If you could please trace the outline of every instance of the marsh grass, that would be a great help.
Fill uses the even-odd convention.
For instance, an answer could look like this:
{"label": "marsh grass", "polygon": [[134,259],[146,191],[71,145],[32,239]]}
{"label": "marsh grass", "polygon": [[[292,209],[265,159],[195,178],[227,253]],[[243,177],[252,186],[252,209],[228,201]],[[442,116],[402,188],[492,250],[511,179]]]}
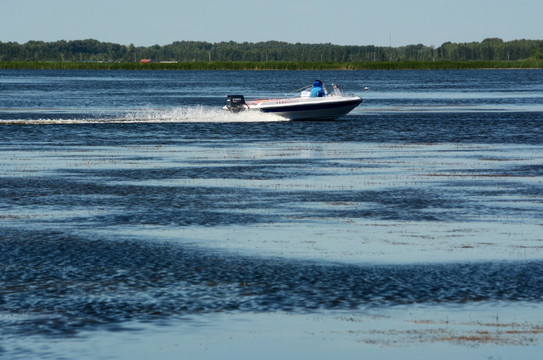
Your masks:
{"label": "marsh grass", "polygon": [[337,63],[315,62],[245,62],[241,61],[225,62],[190,62],[168,63],[153,62],[149,63],[88,62],[36,62],[12,61],[0,62],[0,68],[7,69],[47,69],[70,70],[451,70],[474,69],[516,69],[543,68],[543,60],[531,58],[517,61],[464,61],[460,62],[446,61],[425,62],[421,61],[397,62],[359,62]]}

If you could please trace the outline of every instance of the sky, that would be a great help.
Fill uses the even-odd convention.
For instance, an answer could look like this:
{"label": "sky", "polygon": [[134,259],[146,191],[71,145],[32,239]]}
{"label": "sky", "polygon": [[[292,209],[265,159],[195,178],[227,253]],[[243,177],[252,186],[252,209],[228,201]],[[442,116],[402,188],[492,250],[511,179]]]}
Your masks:
{"label": "sky", "polygon": [[246,42],[257,42],[273,40],[294,43],[327,43],[346,45],[400,46],[418,44],[438,47],[447,41],[460,43],[478,41],[494,37],[507,41],[519,39],[543,40],[543,26],[541,22],[543,11],[543,1],[539,0],[354,0],[316,0],[310,1],[288,0],[123,0],[18,0],[4,2],[0,8],[0,41],[24,43],[31,40],[46,41],[95,39],[100,41],[139,46],[164,45],[177,41],[206,41],[212,43],[225,41]]}

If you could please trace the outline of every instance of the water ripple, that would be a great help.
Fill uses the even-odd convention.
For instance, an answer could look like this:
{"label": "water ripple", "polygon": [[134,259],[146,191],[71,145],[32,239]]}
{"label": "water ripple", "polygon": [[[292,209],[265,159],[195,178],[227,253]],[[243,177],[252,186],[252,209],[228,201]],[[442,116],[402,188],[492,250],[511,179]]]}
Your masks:
{"label": "water ripple", "polygon": [[76,332],[83,327],[121,323],[128,320],[145,320],[165,316],[224,311],[286,311],[303,312],[319,310],[358,309],[370,306],[389,306],[418,303],[460,303],[480,301],[541,301],[543,297],[543,262],[493,262],[458,264],[406,265],[390,265],[372,266],[266,259],[229,255],[198,250],[169,243],[145,243],[130,241],[85,240],[65,234],[10,230],[0,243],[1,285],[0,312],[22,317],[8,322],[12,332],[51,334]]}

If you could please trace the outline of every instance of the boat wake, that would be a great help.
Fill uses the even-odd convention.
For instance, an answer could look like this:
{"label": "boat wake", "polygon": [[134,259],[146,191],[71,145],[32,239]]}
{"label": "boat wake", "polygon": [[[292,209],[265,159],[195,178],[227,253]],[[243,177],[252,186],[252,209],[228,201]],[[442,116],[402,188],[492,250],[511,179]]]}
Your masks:
{"label": "boat wake", "polygon": [[266,122],[287,121],[276,115],[257,112],[251,113],[233,113],[220,109],[198,106],[196,107],[184,107],[169,109],[158,109],[146,108],[139,110],[129,112],[119,119],[116,119],[120,122],[182,122],[198,123],[209,122]]}
{"label": "boat wake", "polygon": [[[266,122],[289,121],[276,115],[257,112],[235,114],[221,109],[199,106],[192,106],[164,109],[147,107],[139,109],[130,109],[122,112],[111,110],[110,115],[103,115],[108,113],[107,111],[100,114],[74,114],[61,117],[50,114],[43,114],[43,117],[36,118],[36,114],[33,114],[32,118],[27,119],[23,118],[15,119],[0,119],[0,124],[70,124],[123,123],[221,123]],[[55,113],[62,113],[62,109]]]}

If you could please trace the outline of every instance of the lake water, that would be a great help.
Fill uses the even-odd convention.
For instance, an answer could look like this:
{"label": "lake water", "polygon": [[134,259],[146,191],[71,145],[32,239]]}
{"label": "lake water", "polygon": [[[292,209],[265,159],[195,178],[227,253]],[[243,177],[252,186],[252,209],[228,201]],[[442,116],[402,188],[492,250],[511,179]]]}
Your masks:
{"label": "lake water", "polygon": [[[489,359],[537,358],[543,348],[543,70],[421,71],[62,71],[0,70],[0,359],[180,359],[301,358],[324,359],[392,358]],[[278,97],[318,79],[341,84],[346,91],[361,96],[365,102],[339,121],[291,122],[259,113],[232,114],[221,111],[227,94]]]}

